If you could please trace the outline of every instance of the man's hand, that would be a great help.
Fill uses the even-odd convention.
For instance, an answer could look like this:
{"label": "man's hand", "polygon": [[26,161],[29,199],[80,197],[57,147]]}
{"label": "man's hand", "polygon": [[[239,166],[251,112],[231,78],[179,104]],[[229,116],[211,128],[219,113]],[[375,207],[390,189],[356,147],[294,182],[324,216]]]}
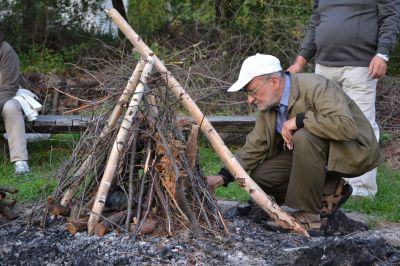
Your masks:
{"label": "man's hand", "polygon": [[302,72],[305,64],[307,63],[306,59],[302,56],[297,56],[295,63],[290,66],[287,70],[288,71],[291,73],[295,73]]}
{"label": "man's hand", "polygon": [[294,117],[284,122],[282,128],[282,136],[286,145],[289,149],[292,149],[293,147],[293,136],[292,134],[293,130],[297,129],[296,122],[296,117]]}
{"label": "man's hand", "polygon": [[373,78],[380,78],[384,76],[386,72],[387,68],[387,63],[382,58],[378,56],[374,56],[370,63],[368,71],[368,74]]}
{"label": "man's hand", "polygon": [[207,176],[206,178],[208,186],[212,189],[214,189],[218,187],[223,185],[224,184],[224,180],[222,176],[221,175],[218,175],[214,176]]}

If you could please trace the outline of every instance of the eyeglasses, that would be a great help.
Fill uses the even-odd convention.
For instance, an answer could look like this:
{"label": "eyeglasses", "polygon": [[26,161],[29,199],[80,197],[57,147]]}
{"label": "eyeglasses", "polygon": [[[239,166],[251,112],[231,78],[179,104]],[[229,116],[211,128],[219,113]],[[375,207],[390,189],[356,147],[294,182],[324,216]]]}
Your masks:
{"label": "eyeglasses", "polygon": [[257,88],[253,89],[244,88],[243,90],[244,94],[248,97],[255,97],[256,94],[260,89],[270,78],[268,78],[264,80]]}

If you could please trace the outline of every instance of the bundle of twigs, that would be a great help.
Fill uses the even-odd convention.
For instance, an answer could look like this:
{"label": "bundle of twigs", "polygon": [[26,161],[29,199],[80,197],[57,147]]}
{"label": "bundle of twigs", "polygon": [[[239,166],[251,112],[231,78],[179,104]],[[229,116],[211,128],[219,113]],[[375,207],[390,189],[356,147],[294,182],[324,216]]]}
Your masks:
{"label": "bundle of twigs", "polygon": [[[152,60],[150,56],[146,61],[140,61],[114,109],[106,112],[102,117],[110,116],[104,126],[105,119],[101,117],[93,121],[81,138],[70,159],[63,165],[58,174],[60,181],[56,190],[48,199],[48,208],[51,214],[67,217],[67,229],[72,233],[87,230],[101,236],[113,229],[118,231],[129,232],[137,235],[153,233],[165,233],[172,235],[184,227],[190,228],[197,236],[201,236],[204,228],[210,232],[226,230],[223,220],[218,210],[214,199],[208,189],[198,164],[197,151],[198,127],[183,127],[175,122],[175,112],[178,107],[177,103],[171,102],[169,93],[159,76],[148,77],[152,67]],[[100,209],[96,209],[96,200],[103,204]],[[96,214],[95,222],[88,216],[94,213]],[[127,111],[123,119],[119,119],[123,111]]]}

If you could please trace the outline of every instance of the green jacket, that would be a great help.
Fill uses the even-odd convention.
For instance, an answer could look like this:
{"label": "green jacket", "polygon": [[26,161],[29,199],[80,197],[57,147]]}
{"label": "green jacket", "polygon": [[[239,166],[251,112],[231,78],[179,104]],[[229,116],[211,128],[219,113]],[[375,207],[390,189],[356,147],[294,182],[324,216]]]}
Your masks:
{"label": "green jacket", "polygon": [[[288,120],[300,113],[305,112],[304,128],[314,135],[331,141],[327,166],[328,171],[334,171],[355,176],[363,174],[379,165],[383,159],[379,151],[379,145],[369,122],[357,105],[343,91],[338,84],[319,75],[303,73],[291,75],[291,91],[288,108]],[[280,150],[278,134],[276,130],[276,110],[268,110],[258,114],[255,127],[248,135],[245,144],[235,155],[245,170],[253,170],[261,161],[275,157]]]}

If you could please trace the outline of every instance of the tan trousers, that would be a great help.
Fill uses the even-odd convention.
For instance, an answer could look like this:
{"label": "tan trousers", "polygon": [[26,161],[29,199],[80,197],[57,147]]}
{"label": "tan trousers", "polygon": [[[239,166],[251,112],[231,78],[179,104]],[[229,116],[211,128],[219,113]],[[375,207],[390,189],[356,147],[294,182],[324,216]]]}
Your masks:
{"label": "tan trousers", "polygon": [[[379,141],[379,128],[375,119],[375,109],[376,93],[377,79],[371,78],[368,74],[368,67],[354,67],[350,66],[340,67],[330,67],[317,64],[314,72],[339,83],[348,96],[355,101],[369,121],[374,131],[377,140]],[[353,195],[366,196],[374,196],[377,192],[377,185],[376,178],[377,170],[376,168],[358,177],[345,180],[353,187]]]}
{"label": "tan trousers", "polygon": [[285,204],[290,207],[299,210],[315,213],[319,213],[322,207],[322,195],[333,193],[342,174],[327,172],[326,167],[329,150],[329,141],[320,138],[311,134],[304,128],[295,132],[294,137],[294,150],[283,150],[275,157],[269,160],[263,162],[249,174],[259,186],[269,195],[273,196],[279,205]]}
{"label": "tan trousers", "polygon": [[4,121],[7,135],[8,135],[8,140],[10,155],[10,159],[12,163],[19,160],[28,160],[27,144],[26,140],[25,131],[25,126],[22,109],[18,101],[13,99],[7,101],[4,105],[2,109],[2,120]]}

